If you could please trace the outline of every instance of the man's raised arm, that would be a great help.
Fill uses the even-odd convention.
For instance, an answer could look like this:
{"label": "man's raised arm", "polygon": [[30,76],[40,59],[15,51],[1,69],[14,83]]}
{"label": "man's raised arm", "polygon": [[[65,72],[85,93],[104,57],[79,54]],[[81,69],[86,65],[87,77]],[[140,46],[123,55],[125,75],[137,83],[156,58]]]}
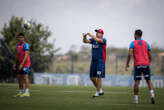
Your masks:
{"label": "man's raised arm", "polygon": [[88,35],[96,41],[96,42],[103,43],[103,40],[101,38],[97,38],[96,36],[89,33],[86,34]]}

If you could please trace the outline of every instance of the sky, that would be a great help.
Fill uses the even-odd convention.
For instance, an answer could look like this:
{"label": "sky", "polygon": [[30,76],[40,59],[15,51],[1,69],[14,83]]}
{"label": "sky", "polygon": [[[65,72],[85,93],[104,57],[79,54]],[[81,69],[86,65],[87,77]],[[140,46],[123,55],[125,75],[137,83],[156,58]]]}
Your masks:
{"label": "sky", "polygon": [[82,42],[82,33],[91,32],[89,33],[95,34],[94,30],[97,28],[102,28],[105,32],[104,36],[107,40],[107,44],[110,48],[112,46],[119,47],[123,47],[128,48],[131,41],[134,40],[133,34],[136,29],[143,29],[143,38],[153,45],[160,46],[158,47],[164,48],[164,4],[164,0],[0,0],[0,29],[2,29],[3,25],[9,21],[12,16],[24,17],[26,21],[27,20],[34,20],[45,25],[49,27],[49,29],[52,33],[51,37],[49,38],[49,42],[54,43],[55,48],[61,48],[60,52],[64,53],[68,51],[72,45],[76,45],[79,49],[81,45],[85,45]]}

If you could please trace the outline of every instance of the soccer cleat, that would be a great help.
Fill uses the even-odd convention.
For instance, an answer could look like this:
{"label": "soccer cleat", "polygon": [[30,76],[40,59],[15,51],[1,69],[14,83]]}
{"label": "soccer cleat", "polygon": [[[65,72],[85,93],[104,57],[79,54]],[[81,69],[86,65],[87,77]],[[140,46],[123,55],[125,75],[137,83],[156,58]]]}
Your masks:
{"label": "soccer cleat", "polygon": [[96,92],[93,96],[93,98],[99,97],[99,92]]}
{"label": "soccer cleat", "polygon": [[98,94],[100,95],[104,95],[104,92],[100,93]]}
{"label": "soccer cleat", "polygon": [[98,95],[99,96],[94,95],[91,97],[96,98],[100,96]]}
{"label": "soccer cleat", "polygon": [[25,93],[20,96],[21,97],[30,97],[30,93]]}
{"label": "soccer cleat", "polygon": [[155,99],[153,98],[151,98],[151,103],[154,104],[155,104]]}
{"label": "soccer cleat", "polygon": [[23,94],[19,93],[14,96],[15,97],[21,97],[22,95]]}

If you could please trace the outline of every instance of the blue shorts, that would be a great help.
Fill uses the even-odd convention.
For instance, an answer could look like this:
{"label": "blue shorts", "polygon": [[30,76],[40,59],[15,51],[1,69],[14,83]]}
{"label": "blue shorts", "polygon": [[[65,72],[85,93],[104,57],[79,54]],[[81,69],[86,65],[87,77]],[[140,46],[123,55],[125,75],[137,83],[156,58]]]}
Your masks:
{"label": "blue shorts", "polygon": [[141,65],[139,66],[134,66],[134,80],[141,80],[142,78],[142,74],[144,76],[145,80],[150,80],[151,78],[151,73],[150,66]]}
{"label": "blue shorts", "polygon": [[91,61],[90,70],[90,79],[92,77],[101,78],[105,78],[105,62],[102,60],[98,60],[100,61]]}
{"label": "blue shorts", "polygon": [[25,75],[23,74],[28,75],[30,74],[30,67],[23,67],[22,69],[18,71],[18,75],[19,74]]}

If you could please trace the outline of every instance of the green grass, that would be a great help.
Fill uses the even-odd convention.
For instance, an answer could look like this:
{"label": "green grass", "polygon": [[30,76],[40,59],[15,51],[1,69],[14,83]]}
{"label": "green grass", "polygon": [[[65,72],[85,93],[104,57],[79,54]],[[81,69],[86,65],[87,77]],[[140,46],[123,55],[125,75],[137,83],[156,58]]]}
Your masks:
{"label": "green grass", "polygon": [[16,94],[17,86],[18,85],[12,84],[0,84],[0,110],[164,110],[164,89],[155,89],[156,95],[156,104],[154,105],[150,104],[150,102],[149,91],[145,88],[141,88],[140,91],[140,104],[137,105],[133,104],[133,89],[129,87],[106,87],[104,88],[105,94],[104,96],[94,99],[90,97],[95,93],[95,89],[93,87],[71,86],[65,86],[43,85],[31,85],[31,97],[27,98],[16,98],[12,97]]}

